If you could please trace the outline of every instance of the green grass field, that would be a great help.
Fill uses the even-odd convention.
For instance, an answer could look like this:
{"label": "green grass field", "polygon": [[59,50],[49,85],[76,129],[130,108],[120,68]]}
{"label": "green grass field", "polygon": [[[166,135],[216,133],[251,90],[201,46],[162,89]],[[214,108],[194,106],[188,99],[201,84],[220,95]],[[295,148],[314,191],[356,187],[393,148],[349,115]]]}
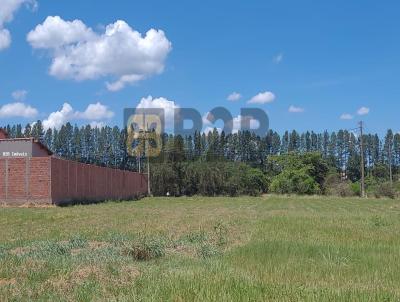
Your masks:
{"label": "green grass field", "polygon": [[38,300],[65,301],[97,301],[101,300],[130,301],[380,301],[400,301],[400,200],[369,200],[314,197],[270,197],[249,197],[227,198],[148,198],[135,202],[108,203],[62,208],[0,208],[0,301]]}

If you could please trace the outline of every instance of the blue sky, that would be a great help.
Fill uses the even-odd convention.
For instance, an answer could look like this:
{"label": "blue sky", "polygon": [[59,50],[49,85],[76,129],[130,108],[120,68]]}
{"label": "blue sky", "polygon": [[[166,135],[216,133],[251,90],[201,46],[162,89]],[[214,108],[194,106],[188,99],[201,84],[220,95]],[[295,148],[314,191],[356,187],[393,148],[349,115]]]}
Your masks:
{"label": "blue sky", "polygon": [[[196,108],[203,114],[217,106],[226,106],[236,117],[241,107],[261,107],[269,113],[271,128],[281,132],[287,129],[323,131],[354,128],[359,120],[366,121],[367,131],[383,133],[388,127],[400,132],[398,121],[400,105],[399,69],[400,65],[400,2],[386,0],[384,4],[374,1],[284,1],[86,1],[16,0],[0,0],[0,124],[17,122],[26,123],[37,119],[65,121],[79,124],[93,122],[122,125],[123,108],[136,106],[150,95],[160,104]],[[102,52],[90,53],[98,45],[92,41],[102,41],[109,47],[130,46],[110,63]],[[104,38],[106,26],[115,24],[120,19],[126,26],[120,41]],[[138,32],[142,41],[149,29],[155,29],[155,39],[147,42],[146,51],[135,54],[137,43],[129,40]],[[230,101],[226,98],[235,91],[241,95],[240,100]],[[1,33],[8,32],[12,42],[1,42]],[[123,81],[123,88],[115,85],[111,92],[107,84]],[[4,13],[4,8],[13,4],[14,9],[8,15]],[[67,60],[52,68],[52,59]],[[66,67],[62,64],[71,63],[83,66]],[[258,94],[257,102],[247,103]],[[65,102],[70,106],[60,113]],[[95,63],[99,61],[103,62],[100,69]],[[72,20],[80,20],[77,26]]]}

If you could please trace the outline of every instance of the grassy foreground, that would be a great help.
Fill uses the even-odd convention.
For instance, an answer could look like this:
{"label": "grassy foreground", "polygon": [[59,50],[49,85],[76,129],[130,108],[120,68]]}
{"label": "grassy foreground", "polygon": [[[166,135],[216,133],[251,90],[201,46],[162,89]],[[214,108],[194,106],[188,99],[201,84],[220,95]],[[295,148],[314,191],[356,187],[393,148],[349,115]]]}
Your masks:
{"label": "grassy foreground", "polygon": [[288,197],[186,198],[149,198],[134,202],[109,203],[63,208],[0,208],[0,301],[38,300],[71,301],[115,300],[122,301],[315,301],[400,301],[400,200],[368,200],[313,197]]}

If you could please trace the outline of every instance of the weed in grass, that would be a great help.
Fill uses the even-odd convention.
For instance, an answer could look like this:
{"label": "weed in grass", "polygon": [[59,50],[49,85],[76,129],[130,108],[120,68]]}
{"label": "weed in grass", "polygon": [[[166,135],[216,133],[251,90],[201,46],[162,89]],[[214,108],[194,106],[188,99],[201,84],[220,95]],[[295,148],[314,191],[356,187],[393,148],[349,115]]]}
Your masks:
{"label": "weed in grass", "polygon": [[143,261],[147,261],[153,259],[163,257],[165,254],[165,241],[161,238],[156,237],[152,237],[140,235],[138,239],[131,243],[125,244],[123,251],[126,255],[132,256],[136,260]]}
{"label": "weed in grass", "polygon": [[129,237],[123,234],[119,233],[112,232],[112,233],[107,234],[106,238],[105,238],[107,242],[108,242],[115,246],[122,246],[127,242],[129,241]]}
{"label": "weed in grass", "polygon": [[338,249],[330,247],[329,247],[325,250],[327,251],[322,252],[322,257],[327,264],[334,265],[347,265],[350,263],[350,259],[349,256],[345,255]]}
{"label": "weed in grass", "polygon": [[218,249],[213,245],[210,243],[206,243],[199,245],[197,249],[197,255],[202,258],[204,259],[212,257],[217,255],[220,253]]}
{"label": "weed in grass", "polygon": [[62,242],[58,242],[47,240],[46,240],[33,245],[26,255],[27,256],[29,256],[39,258],[46,258],[58,256],[65,256],[70,255],[70,252],[71,248],[66,244]]}
{"label": "weed in grass", "polygon": [[6,257],[8,254],[7,248],[3,245],[0,245],[0,260]]}
{"label": "weed in grass", "polygon": [[214,232],[216,236],[217,244],[219,246],[223,246],[227,244],[228,240],[227,241],[228,235],[228,229],[226,225],[222,222],[221,221],[214,225]]}
{"label": "weed in grass", "polygon": [[208,237],[205,231],[203,230],[202,230],[195,232],[191,232],[184,237],[189,243],[195,244],[199,244],[204,242],[208,240]]}
{"label": "weed in grass", "polygon": [[371,218],[371,223],[372,221],[373,226],[378,227],[384,227],[389,225],[389,222],[382,217],[376,215]]}
{"label": "weed in grass", "polygon": [[74,249],[81,249],[86,247],[88,243],[86,239],[78,235],[76,235],[70,239],[68,243],[69,248]]}

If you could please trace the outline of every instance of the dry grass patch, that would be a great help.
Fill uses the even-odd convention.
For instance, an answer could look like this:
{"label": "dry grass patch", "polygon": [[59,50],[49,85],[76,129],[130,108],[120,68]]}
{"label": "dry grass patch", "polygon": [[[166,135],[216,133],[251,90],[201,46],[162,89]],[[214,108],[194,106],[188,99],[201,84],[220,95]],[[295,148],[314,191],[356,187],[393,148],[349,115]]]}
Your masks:
{"label": "dry grass patch", "polygon": [[6,286],[15,285],[17,283],[15,278],[8,279],[0,278],[0,286]]}

